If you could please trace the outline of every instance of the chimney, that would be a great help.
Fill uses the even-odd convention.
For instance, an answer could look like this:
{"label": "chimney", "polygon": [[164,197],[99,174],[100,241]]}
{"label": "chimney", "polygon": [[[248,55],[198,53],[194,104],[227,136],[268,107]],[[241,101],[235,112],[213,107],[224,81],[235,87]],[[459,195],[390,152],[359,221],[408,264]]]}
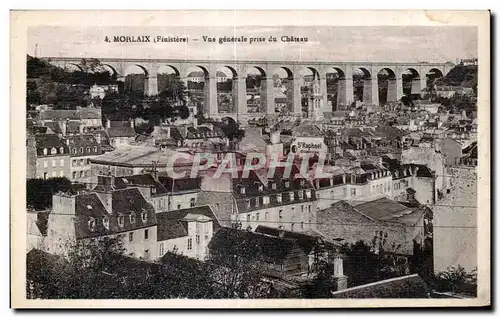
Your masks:
{"label": "chimney", "polygon": [[336,289],[337,290],[342,290],[347,288],[347,278],[348,277],[343,274],[343,259],[341,255],[339,254],[335,254],[333,263],[334,265],[334,269],[333,280],[335,281]]}
{"label": "chimney", "polygon": [[61,124],[61,132],[63,136],[66,136],[67,130],[67,124],[69,121],[69,119],[67,119],[62,121],[61,120],[60,126]]}

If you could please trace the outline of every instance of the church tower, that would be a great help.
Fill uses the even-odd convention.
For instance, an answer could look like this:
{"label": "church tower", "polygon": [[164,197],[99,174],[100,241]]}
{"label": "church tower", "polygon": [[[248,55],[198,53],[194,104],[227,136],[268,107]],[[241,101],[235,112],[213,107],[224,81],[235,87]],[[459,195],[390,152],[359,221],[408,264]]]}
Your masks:
{"label": "church tower", "polygon": [[310,101],[308,107],[308,118],[314,121],[319,121],[324,119],[323,112],[321,106],[321,100],[323,96],[320,92],[320,88],[319,81],[315,80],[313,84],[312,94],[310,96]]}

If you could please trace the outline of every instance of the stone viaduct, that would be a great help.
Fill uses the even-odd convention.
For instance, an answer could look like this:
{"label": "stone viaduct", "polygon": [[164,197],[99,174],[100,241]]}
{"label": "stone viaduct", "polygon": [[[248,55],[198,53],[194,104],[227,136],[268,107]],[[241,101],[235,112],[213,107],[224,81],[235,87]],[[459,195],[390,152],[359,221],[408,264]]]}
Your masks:
{"label": "stone viaduct", "polygon": [[[402,75],[411,73],[412,86],[411,93],[420,93],[421,89],[426,87],[427,74],[446,75],[454,66],[452,62],[442,63],[412,62],[344,62],[292,61],[246,61],[224,60],[197,60],[110,58],[97,58],[112,74],[116,75],[118,80],[124,82],[127,70],[132,66],[139,67],[145,76],[144,91],[146,95],[152,96],[158,94],[158,76],[160,69],[168,68],[181,79],[186,81],[188,75],[195,67],[203,72],[205,78],[204,93],[204,108],[209,116],[213,118],[228,117],[235,119],[239,116],[247,117],[252,115],[247,112],[246,81],[248,69],[256,68],[261,74],[261,94],[260,98],[266,113],[258,115],[272,115],[275,111],[274,103],[273,76],[279,69],[285,70],[288,79],[287,84],[287,99],[291,100],[292,113],[301,114],[301,94],[300,87],[301,71],[308,69],[319,82],[321,98],[321,108],[325,114],[331,112],[327,103],[327,87],[326,78],[329,73],[338,73],[337,105],[349,105],[353,100],[353,72],[362,72],[364,81],[363,88],[363,103],[368,104],[379,105],[379,92],[377,76],[381,71],[386,71],[389,76],[388,85],[387,101],[398,101],[403,95],[403,82]],[[222,68],[230,70],[233,80],[233,100],[235,112],[220,114],[218,110],[217,99],[217,82],[216,73]],[[71,65],[80,68],[81,58],[45,57],[51,63],[62,67]]]}

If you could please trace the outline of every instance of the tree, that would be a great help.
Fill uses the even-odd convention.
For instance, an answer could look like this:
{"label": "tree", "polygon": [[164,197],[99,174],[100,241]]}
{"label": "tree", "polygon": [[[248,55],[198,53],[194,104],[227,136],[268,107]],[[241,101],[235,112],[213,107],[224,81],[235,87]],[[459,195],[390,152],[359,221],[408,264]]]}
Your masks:
{"label": "tree", "polygon": [[40,259],[34,259],[32,263],[27,263],[27,277],[37,282],[37,289],[34,293],[40,298],[53,299],[82,299],[125,298],[127,292],[121,282],[112,280],[104,271],[108,266],[116,266],[116,260],[123,255],[123,248],[120,238],[100,237],[91,239],[84,239],[67,243],[68,255],[64,257],[48,254]]}
{"label": "tree", "polygon": [[458,265],[459,266],[451,266],[447,268],[447,270],[440,272],[436,275],[435,282],[435,287],[438,291],[459,293],[466,294],[476,297],[477,295],[477,269],[475,268],[469,272],[462,266]]}
{"label": "tree", "polygon": [[27,206],[29,209],[40,210],[50,209],[52,206],[52,198],[53,194],[60,192],[73,192],[80,186],[72,185],[70,180],[64,177],[56,177],[58,178],[40,179],[28,179],[26,184],[27,188]]}

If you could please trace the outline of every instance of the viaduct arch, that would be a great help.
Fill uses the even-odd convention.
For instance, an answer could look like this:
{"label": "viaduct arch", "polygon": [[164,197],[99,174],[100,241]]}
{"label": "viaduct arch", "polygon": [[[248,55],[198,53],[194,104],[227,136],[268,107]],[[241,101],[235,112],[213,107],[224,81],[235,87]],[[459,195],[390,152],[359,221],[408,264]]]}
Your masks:
{"label": "viaduct arch", "polygon": [[[332,112],[332,106],[328,104],[327,91],[327,73],[337,73],[337,78],[333,80],[337,93],[336,100],[338,109],[344,109],[354,101],[353,92],[353,72],[360,69],[363,73],[363,103],[379,105],[379,93],[378,76],[381,71],[389,73],[388,82],[388,101],[399,101],[403,95],[403,73],[411,75],[411,94],[418,93],[427,86],[427,78],[444,76],[454,67],[454,63],[400,62],[361,62],[275,61],[193,60],[96,58],[120,81],[125,81],[125,70],[132,65],[136,65],[142,69],[145,76],[144,91],[146,95],[153,96],[158,94],[158,74],[162,74],[161,69],[166,67],[182,80],[187,81],[188,71],[194,67],[202,70],[205,82],[203,91],[204,101],[204,110],[207,116],[215,118],[230,117],[236,120],[244,120],[253,116],[274,115],[275,111],[274,88],[272,77],[276,69],[285,69],[287,76],[287,99],[290,104],[291,112],[300,117],[301,107],[300,70],[306,68],[313,72],[314,80],[320,86],[321,102],[321,108],[325,115]],[[235,114],[229,113],[219,114],[217,102],[217,71],[220,67],[231,71],[233,78],[233,99]],[[261,74],[260,89],[260,100],[263,112],[256,114],[248,113],[247,102],[246,82],[248,69],[256,68]],[[50,57],[45,57],[50,63],[62,67],[70,65],[78,67],[82,58]]]}

